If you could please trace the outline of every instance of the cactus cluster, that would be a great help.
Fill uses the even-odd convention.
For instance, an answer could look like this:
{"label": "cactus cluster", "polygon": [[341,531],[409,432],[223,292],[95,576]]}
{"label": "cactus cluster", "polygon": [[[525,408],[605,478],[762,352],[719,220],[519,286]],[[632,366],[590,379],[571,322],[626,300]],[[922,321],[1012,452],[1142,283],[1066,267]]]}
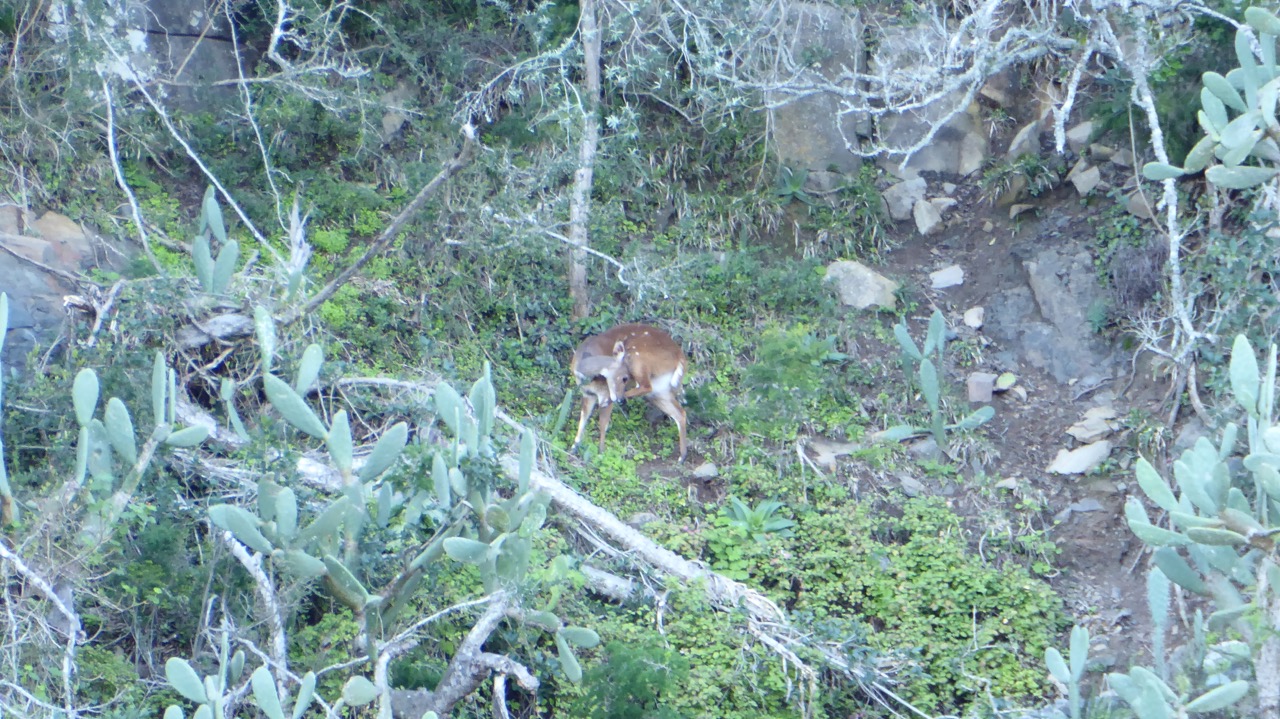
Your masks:
{"label": "cactus cluster", "polygon": [[[235,240],[228,240],[222,213],[216,199],[214,187],[210,184],[204,196],[197,234],[192,244],[192,253],[197,279],[205,292],[216,295],[224,294],[227,290],[236,268],[239,254],[239,243]],[[210,248],[210,235],[216,239],[222,248],[215,261]]]}
{"label": "cactus cluster", "polygon": [[908,425],[898,425],[887,429],[878,436],[887,441],[898,441],[922,434],[927,431],[931,432],[940,450],[947,453],[946,432],[957,430],[972,430],[987,422],[994,416],[995,410],[990,404],[982,407],[955,423],[946,423],[942,403],[942,388],[938,367],[942,366],[946,339],[946,322],[941,312],[935,309],[931,317],[922,348],[912,339],[904,320],[893,328],[901,350],[900,358],[907,378],[918,388],[925,399],[930,411],[931,424],[928,430]]}
{"label": "cactus cluster", "polygon": [[[1224,75],[1208,71],[1202,75],[1203,86],[1200,95],[1202,109],[1198,113],[1199,123],[1205,134],[1188,153],[1181,167],[1161,162],[1146,163],[1143,175],[1149,180],[1160,181],[1205,171],[1207,179],[1217,186],[1228,189],[1244,189],[1264,183],[1275,177],[1280,168],[1247,163],[1251,160],[1272,163],[1280,162],[1280,124],[1276,117],[1277,103],[1280,98],[1280,68],[1276,61],[1276,40],[1280,35],[1280,18],[1264,8],[1250,7],[1243,13],[1249,28],[1241,27],[1236,33],[1235,48],[1239,66]],[[1254,46],[1254,39],[1248,28],[1257,32],[1257,55]]]}

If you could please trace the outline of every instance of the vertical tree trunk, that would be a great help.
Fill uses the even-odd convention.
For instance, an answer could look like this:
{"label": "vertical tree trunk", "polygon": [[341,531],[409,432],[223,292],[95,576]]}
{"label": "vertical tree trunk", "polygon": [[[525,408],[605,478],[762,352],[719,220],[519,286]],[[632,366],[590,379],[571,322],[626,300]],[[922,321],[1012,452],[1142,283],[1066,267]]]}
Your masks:
{"label": "vertical tree trunk", "polygon": [[572,319],[584,319],[590,312],[585,248],[589,246],[588,228],[589,206],[593,180],[593,168],[599,140],[599,107],[601,99],[601,41],[597,18],[596,0],[580,0],[580,13],[579,30],[583,49],[585,86],[581,94],[583,123],[579,149],[579,165],[574,175],[574,182],[570,203],[570,219],[569,238],[572,244],[569,254],[569,286],[573,302]]}

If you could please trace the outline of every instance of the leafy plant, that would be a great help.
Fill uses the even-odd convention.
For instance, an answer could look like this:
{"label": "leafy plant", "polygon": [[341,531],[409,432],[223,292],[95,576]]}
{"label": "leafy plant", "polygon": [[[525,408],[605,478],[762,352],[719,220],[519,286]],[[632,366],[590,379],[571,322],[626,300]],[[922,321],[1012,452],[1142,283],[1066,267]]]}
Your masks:
{"label": "leafy plant", "polygon": [[[1280,71],[1276,63],[1276,39],[1280,34],[1280,18],[1265,8],[1249,7],[1243,12],[1247,25],[1259,33],[1256,38],[1242,26],[1237,30],[1235,40],[1237,67],[1224,75],[1210,71],[1202,74],[1201,109],[1197,116],[1204,135],[1187,154],[1181,167],[1159,162],[1150,162],[1143,166],[1143,176],[1150,180],[1161,181],[1203,171],[1210,182],[1224,189],[1247,189],[1269,181],[1280,171],[1274,164],[1280,161],[1280,146],[1275,138],[1280,135],[1280,122],[1276,118],[1277,103],[1280,98]],[[1255,54],[1253,44],[1256,39],[1261,55]],[[1232,119],[1230,110],[1237,114]]]}
{"label": "leafy plant", "polygon": [[779,172],[778,179],[773,193],[785,203],[799,201],[811,206],[815,204],[813,198],[804,190],[808,177],[808,169],[802,169],[797,172],[788,167],[782,167]]}
{"label": "leafy plant", "polygon": [[[931,316],[923,347],[917,346],[910,336],[905,320],[894,327],[894,333],[900,347],[903,367],[909,381],[913,380],[925,399],[930,411],[931,427],[926,430],[907,425],[899,425],[886,429],[877,436],[884,441],[900,441],[930,431],[940,450],[947,452],[946,432],[955,430],[964,431],[975,429],[990,420],[995,415],[994,407],[987,405],[976,410],[958,422],[950,424],[946,423],[942,403],[943,388],[937,367],[942,364],[946,337],[946,320],[938,309]],[[918,362],[914,376],[911,371],[911,361]]]}
{"label": "leafy plant", "polygon": [[776,512],[784,507],[783,503],[773,500],[763,500],[753,509],[736,497],[730,497],[724,511],[731,525],[742,530],[754,541],[762,543],[768,534],[776,534],[783,537],[789,536],[789,530],[796,523],[788,519],[774,516]]}

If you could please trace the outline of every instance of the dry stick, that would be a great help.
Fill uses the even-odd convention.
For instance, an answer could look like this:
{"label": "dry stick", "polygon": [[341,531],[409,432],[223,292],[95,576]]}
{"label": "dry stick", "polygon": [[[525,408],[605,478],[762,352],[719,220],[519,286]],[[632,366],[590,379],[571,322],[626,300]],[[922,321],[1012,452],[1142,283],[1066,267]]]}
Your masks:
{"label": "dry stick", "polygon": [[475,130],[470,124],[463,126],[464,144],[455,158],[446,163],[435,177],[423,187],[413,199],[390,223],[357,261],[344,270],[302,307],[294,310],[283,319],[283,324],[291,324],[303,316],[313,313],[366,264],[388,246],[427,200],[451,177],[469,164],[473,158],[476,146]]}

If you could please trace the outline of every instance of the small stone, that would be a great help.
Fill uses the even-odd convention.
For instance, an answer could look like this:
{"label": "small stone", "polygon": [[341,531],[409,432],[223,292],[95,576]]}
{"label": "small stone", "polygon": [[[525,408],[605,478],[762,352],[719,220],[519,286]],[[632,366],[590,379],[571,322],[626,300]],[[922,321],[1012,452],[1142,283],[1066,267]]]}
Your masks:
{"label": "small stone", "polygon": [[1128,149],[1121,149],[1111,156],[1110,161],[1117,166],[1124,168],[1132,168],[1134,165],[1134,154]]}
{"label": "small stone", "polygon": [[989,220],[985,220],[982,227],[983,232],[989,233],[994,231],[994,223]]}
{"label": "small stone", "polygon": [[648,524],[660,521],[660,517],[654,513],[648,512],[639,512],[632,515],[627,519],[626,523],[633,528],[641,528]]}
{"label": "small stone", "polygon": [[947,195],[953,195],[959,187],[955,183],[949,182],[943,182],[941,186],[943,191]]}
{"label": "small stone", "polygon": [[1014,490],[1018,488],[1019,484],[1018,480],[1015,478],[1008,478],[1003,480],[1002,480],[994,485],[996,489]]}
{"label": "small stone", "polygon": [[1115,149],[1105,145],[1095,143],[1090,145],[1089,150],[1090,157],[1099,162],[1108,160],[1116,153]]}
{"label": "small stone", "polygon": [[1066,131],[1065,137],[1068,146],[1073,152],[1080,153],[1087,144],[1093,133],[1094,126],[1092,121],[1086,121],[1078,124]]}
{"label": "small stone", "polygon": [[967,309],[963,315],[963,321],[965,325],[973,329],[981,329],[984,323],[985,315],[985,309],[980,306]]}
{"label": "small stone", "polygon": [[718,466],[712,462],[706,461],[692,472],[693,477],[701,479],[711,479],[719,476]]}
{"label": "small stone", "polygon": [[1026,212],[1035,209],[1035,205],[1029,204],[1015,204],[1009,207],[1009,218],[1013,219]]}
{"label": "small stone", "polygon": [[930,273],[931,285],[932,289],[944,289],[962,284],[964,280],[964,271],[959,265],[952,265],[940,270]]}
{"label": "small stone", "polygon": [[973,372],[968,376],[966,385],[967,389],[968,401],[972,403],[988,403],[992,400],[995,382],[997,375],[985,372]]}
{"label": "small stone", "polygon": [[942,459],[942,454],[932,435],[921,440],[908,445],[907,450],[909,454],[918,459],[923,460],[932,460],[936,461]]}
{"label": "small stone", "polygon": [[917,229],[921,235],[928,236],[939,231],[942,226],[942,217],[938,209],[931,203],[923,199],[916,202],[913,209],[913,214]]}
{"label": "small stone", "polygon": [[1086,196],[1095,190],[1101,181],[1101,174],[1099,168],[1092,166],[1072,176],[1070,179],[1077,191],[1082,196]]}
{"label": "small stone", "polygon": [[926,489],[925,485],[913,477],[904,474],[899,476],[900,485],[904,493],[909,497],[918,497],[926,493]]}
{"label": "small stone", "polygon": [[1026,176],[1022,174],[1017,174],[1010,179],[1009,186],[996,200],[996,206],[1007,206],[1015,203],[1028,196],[1029,182]]}
{"label": "small stone", "polygon": [[1091,444],[1082,446],[1072,450],[1061,449],[1046,471],[1055,474],[1084,474],[1098,467],[1110,454],[1112,445],[1110,441],[1104,440]]}
{"label": "small stone", "polygon": [[1092,443],[1109,435],[1118,428],[1118,424],[1112,421],[1117,417],[1117,411],[1110,407],[1093,407],[1086,411],[1082,420],[1076,423],[1066,430],[1068,434],[1078,441],[1084,444]]}
{"label": "small stone", "polygon": [[1126,208],[1129,213],[1143,219],[1154,219],[1154,212],[1150,204],[1144,194],[1140,191],[1133,191],[1126,200]]}

